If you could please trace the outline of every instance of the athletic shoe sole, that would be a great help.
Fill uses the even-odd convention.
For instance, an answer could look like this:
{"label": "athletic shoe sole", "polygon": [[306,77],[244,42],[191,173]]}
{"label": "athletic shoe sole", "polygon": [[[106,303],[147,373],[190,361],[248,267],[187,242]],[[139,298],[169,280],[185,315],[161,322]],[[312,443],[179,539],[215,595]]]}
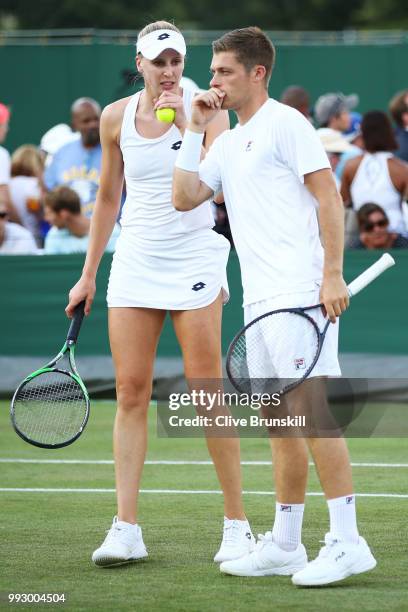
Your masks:
{"label": "athletic shoe sole", "polygon": [[293,584],[297,586],[322,586],[339,582],[349,577],[363,573],[371,570],[375,568],[377,564],[376,560],[373,557],[365,562],[358,565],[351,570],[345,572],[341,575],[339,575],[332,579],[324,579],[310,580],[307,582],[297,582],[293,577],[292,580]]}
{"label": "athletic shoe sole", "polygon": [[292,575],[300,571],[305,568],[305,565],[301,566],[284,568],[277,568],[266,570],[262,570],[252,571],[251,573],[242,571],[232,570],[233,571],[220,568],[220,571],[228,575],[238,576],[245,577],[262,577],[278,575],[285,576]]}
{"label": "athletic shoe sole", "polygon": [[132,557],[127,559],[120,559],[109,556],[100,557],[95,560],[91,559],[95,565],[99,567],[111,567],[128,564],[136,562],[145,558],[149,555],[146,553],[136,557]]}

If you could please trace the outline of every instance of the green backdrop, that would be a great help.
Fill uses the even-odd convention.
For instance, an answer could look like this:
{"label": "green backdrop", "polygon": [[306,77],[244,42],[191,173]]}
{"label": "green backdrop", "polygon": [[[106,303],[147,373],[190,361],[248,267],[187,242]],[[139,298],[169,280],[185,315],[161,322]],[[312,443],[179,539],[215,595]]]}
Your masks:
{"label": "green backdrop", "polygon": [[[62,343],[68,324],[64,311],[68,290],[77,281],[83,262],[83,255],[64,256],[0,256],[0,276],[1,280],[0,305],[0,356],[12,356],[53,355]],[[408,354],[407,304],[408,300],[408,251],[395,251],[394,255],[397,265],[387,271],[383,276],[354,298],[350,309],[342,316],[340,340],[340,352]],[[97,293],[90,319],[86,320],[82,330],[78,349],[81,355],[108,354],[109,350],[107,335],[105,293],[111,258],[105,254],[100,267],[97,282]],[[230,257],[228,276],[232,300],[224,307],[223,326],[223,347],[225,351],[230,340],[242,324],[242,293],[238,260],[234,251]],[[379,252],[346,252],[345,265],[345,279],[349,282],[378,258]],[[177,356],[180,352],[169,320],[163,332],[158,352],[159,356]]]}
{"label": "green backdrop", "polygon": [[[69,109],[72,101],[81,96],[92,96],[105,105],[136,90],[137,85],[128,85],[123,76],[123,71],[133,70],[135,50],[131,44],[107,44],[89,43],[85,38],[82,44],[27,45],[12,45],[0,47],[1,81],[0,101],[13,107],[10,131],[5,146],[11,151],[21,144],[30,143],[38,144],[43,133],[55,124],[69,121]],[[277,61],[270,88],[270,95],[278,98],[285,87],[291,84],[301,84],[309,90],[313,101],[322,93],[330,91],[357,92],[361,100],[359,110],[386,109],[390,98],[396,91],[406,87],[406,76],[403,67],[408,65],[408,43],[374,45],[282,45],[277,47]],[[189,46],[185,74],[197,81],[200,86],[207,87],[210,78],[209,69],[211,54],[210,44]]]}

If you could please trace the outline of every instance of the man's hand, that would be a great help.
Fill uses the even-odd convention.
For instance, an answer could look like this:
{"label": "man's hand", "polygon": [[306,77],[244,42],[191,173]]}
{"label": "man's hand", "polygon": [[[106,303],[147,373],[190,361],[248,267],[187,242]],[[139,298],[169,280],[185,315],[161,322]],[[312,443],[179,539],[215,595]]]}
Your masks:
{"label": "man's hand", "polygon": [[211,88],[211,89],[194,97],[192,103],[192,112],[190,125],[193,129],[197,127],[197,131],[204,131],[206,127],[221,109],[223,100],[225,93],[217,88]]}
{"label": "man's hand", "polygon": [[322,286],[320,292],[320,301],[323,305],[328,317],[332,323],[336,323],[336,317],[340,316],[349,306],[349,297],[347,287],[341,274],[334,274],[329,276],[325,276],[323,279]]}

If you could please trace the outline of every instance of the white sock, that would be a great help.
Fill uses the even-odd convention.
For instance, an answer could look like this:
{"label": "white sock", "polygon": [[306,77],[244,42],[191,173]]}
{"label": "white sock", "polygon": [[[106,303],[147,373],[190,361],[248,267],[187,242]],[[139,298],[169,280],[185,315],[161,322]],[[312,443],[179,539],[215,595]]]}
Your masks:
{"label": "white sock", "polygon": [[356,519],[355,495],[350,495],[327,500],[330,517],[330,532],[334,537],[357,544],[359,540],[359,536]]}
{"label": "white sock", "polygon": [[285,504],[277,502],[273,529],[272,534],[274,542],[281,548],[286,551],[295,551],[301,542],[301,534],[304,508],[304,504]]}

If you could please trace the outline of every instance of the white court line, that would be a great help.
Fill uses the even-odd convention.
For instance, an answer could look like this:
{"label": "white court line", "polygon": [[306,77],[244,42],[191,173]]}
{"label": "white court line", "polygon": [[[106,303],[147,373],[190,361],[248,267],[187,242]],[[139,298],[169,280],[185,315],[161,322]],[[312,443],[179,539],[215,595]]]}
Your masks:
{"label": "white court line", "polygon": [[[0,492],[14,492],[57,493],[115,493],[115,489],[87,488],[0,488]],[[152,494],[193,494],[220,495],[223,493],[218,490],[182,490],[160,489],[141,489],[139,493]],[[357,497],[374,498],[397,498],[408,499],[408,494],[376,493],[361,493],[356,495]],[[244,495],[271,496],[276,494],[272,491],[243,491]],[[314,496],[323,497],[323,492],[307,492],[306,496]]]}
{"label": "white court line", "polygon": [[[114,465],[114,460],[87,460],[65,459],[35,459],[13,458],[0,458],[0,463],[13,464],[59,464],[100,465]],[[206,460],[199,461],[191,460],[147,460],[144,465],[213,465],[212,461]],[[370,467],[393,468],[408,468],[408,463],[383,463],[361,462],[352,462],[351,467]],[[247,466],[271,466],[273,462],[267,461],[242,461],[240,465]],[[313,461],[308,464],[313,467]]]}

